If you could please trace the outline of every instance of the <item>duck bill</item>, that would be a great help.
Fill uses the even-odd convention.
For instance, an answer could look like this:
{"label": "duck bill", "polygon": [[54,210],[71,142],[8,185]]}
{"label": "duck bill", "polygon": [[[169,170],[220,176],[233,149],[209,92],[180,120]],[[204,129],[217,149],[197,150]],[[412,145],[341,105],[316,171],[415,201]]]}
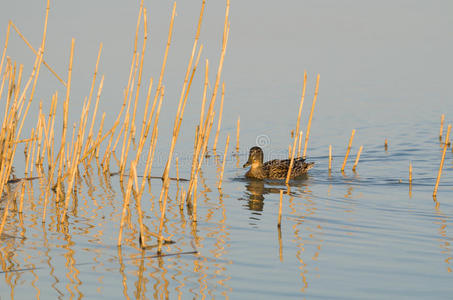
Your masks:
{"label": "duck bill", "polygon": [[252,163],[250,159],[243,165],[243,168],[245,168],[251,165]]}

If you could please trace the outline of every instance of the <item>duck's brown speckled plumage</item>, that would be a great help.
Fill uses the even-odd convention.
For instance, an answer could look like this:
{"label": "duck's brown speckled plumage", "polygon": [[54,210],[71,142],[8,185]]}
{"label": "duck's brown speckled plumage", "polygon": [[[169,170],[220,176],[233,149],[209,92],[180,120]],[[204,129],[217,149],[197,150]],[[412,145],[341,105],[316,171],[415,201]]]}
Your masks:
{"label": "duck's brown speckled plumage", "polygon": [[[245,174],[246,177],[260,179],[286,179],[286,178],[290,164],[290,159],[280,160],[276,159],[263,163],[263,152],[261,148],[257,147],[251,147],[248,160],[243,167],[251,166],[250,170]],[[292,168],[290,177],[291,179],[295,178],[304,174],[313,167],[314,163],[306,163],[304,158],[299,157],[294,159],[293,167]]]}

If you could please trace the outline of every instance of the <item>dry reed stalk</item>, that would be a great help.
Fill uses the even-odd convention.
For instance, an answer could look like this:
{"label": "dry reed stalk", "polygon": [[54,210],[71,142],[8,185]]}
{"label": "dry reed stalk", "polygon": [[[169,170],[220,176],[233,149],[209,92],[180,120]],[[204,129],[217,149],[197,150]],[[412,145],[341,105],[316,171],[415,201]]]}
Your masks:
{"label": "dry reed stalk", "polygon": [[[16,86],[15,90],[14,88],[15,95],[14,102],[16,102],[17,103],[19,95],[19,90],[22,83],[23,67],[22,63],[19,68],[19,72],[17,81]],[[1,92],[0,95],[1,97]]]}
{"label": "dry reed stalk", "polygon": [[153,104],[152,112],[148,116],[149,105],[152,88],[153,83],[153,79],[151,76],[150,81],[148,87],[147,95],[145,103],[145,109],[143,114],[142,127],[140,135],[141,139],[146,139],[146,136],[147,138],[149,132],[150,124],[151,123],[155,105],[155,101]]}
{"label": "dry reed stalk", "polygon": [[[94,72],[89,94],[88,99],[88,103],[91,103],[92,96],[94,91],[95,82],[97,77],[98,69],[98,67],[103,46],[101,42],[99,48]],[[85,146],[85,151],[86,151],[91,141],[93,129],[97,111],[98,102],[99,98],[98,98],[96,102],[95,109],[93,113],[92,120],[89,132],[88,134],[87,143]],[[102,84],[101,85],[103,84],[104,76],[103,76],[101,80]]]}
{"label": "dry reed stalk", "polygon": [[205,75],[203,92],[201,108],[200,113],[200,119],[198,132],[202,132],[203,130],[204,118],[204,114],[206,101],[207,91],[209,79],[209,61],[210,60],[206,59],[205,64]]}
{"label": "dry reed stalk", "polygon": [[[13,89],[12,89],[14,74],[14,68],[12,63],[10,57],[7,57],[5,69],[5,71],[1,73],[3,73],[2,79],[2,83],[0,89],[0,96],[1,94],[2,96],[5,85],[6,82],[7,88],[7,93],[6,97],[7,97],[4,114],[5,114],[5,116],[9,113],[11,113],[11,110],[15,108],[15,106],[11,106],[11,102]],[[4,116],[3,124],[5,124],[6,120]],[[1,128],[5,129],[4,127]]]}
{"label": "dry reed stalk", "polygon": [[328,164],[329,162],[328,168],[329,172],[332,168],[332,147],[333,146],[329,145],[329,159]]}
{"label": "dry reed stalk", "polygon": [[[7,90],[8,90],[7,94],[6,107],[9,108],[13,94],[15,85],[15,68],[12,64],[8,56],[8,62],[9,70],[7,78],[8,80],[8,86]],[[5,110],[5,115],[7,112],[7,110]]]}
{"label": "dry reed stalk", "polygon": [[213,150],[215,151],[216,149],[219,133],[221,126],[223,110],[224,97],[225,93],[225,82],[222,82],[222,92],[220,106],[219,114],[218,123],[217,129],[214,141]]}
{"label": "dry reed stalk", "polygon": [[32,128],[30,137],[29,142],[27,148],[26,160],[25,165],[25,170],[24,174],[27,176],[28,175],[28,171],[30,159],[31,154],[32,146],[34,142],[34,128]]}
{"label": "dry reed stalk", "polygon": [[[143,11],[143,0],[141,0],[140,5],[139,13],[137,19],[136,29],[135,34],[134,45],[131,64],[130,67],[129,77],[127,87],[125,90],[124,98],[128,103],[128,107],[126,111],[127,112],[129,112],[130,103],[131,102],[126,99],[131,99],[130,94],[132,94],[132,90],[134,85],[135,76],[137,68],[136,67],[138,63],[137,45],[138,41],[138,35],[140,24],[141,18]],[[116,145],[113,149],[114,152],[116,148]],[[125,130],[124,134],[126,135],[127,133]],[[118,138],[118,140],[120,136],[119,134]]]}
{"label": "dry reed stalk", "polygon": [[0,175],[0,191],[4,191],[8,178],[9,180],[12,164],[12,158],[14,155],[17,144],[14,143],[14,139],[15,123],[11,120],[6,128],[9,129],[2,131],[8,131],[2,140],[2,148],[0,149],[1,159],[0,164],[1,162]]}
{"label": "dry reed stalk", "polygon": [[[87,139],[85,146],[85,151],[91,144],[93,129],[94,125],[97,114],[98,107],[101,93],[103,88],[104,76],[102,76],[98,89],[95,106],[93,113],[91,124]],[[82,127],[82,131],[85,132],[87,121],[88,115],[86,115]],[[88,99],[87,105],[87,109],[86,110],[88,111],[90,106],[92,93],[90,90],[90,95]],[[95,75],[97,72],[97,65],[99,61],[100,54],[101,48],[100,48],[98,56],[98,58],[95,70]],[[95,79],[96,78],[93,78],[93,83]]]}
{"label": "dry reed stalk", "polygon": [[[190,77],[184,96],[183,108],[181,109],[184,111],[188,96],[194,76],[200,59],[203,47],[203,45],[200,45],[197,56],[196,61],[192,69],[192,71]],[[202,3],[200,11],[199,20],[198,19],[197,29],[194,41],[193,50],[192,48],[192,53],[195,53],[196,48],[198,41],[200,33],[203,16],[204,12],[205,0],[203,0]],[[181,119],[178,125],[177,131],[179,132],[179,127],[180,129],[182,119]]]}
{"label": "dry reed stalk", "polygon": [[70,61],[69,59],[68,76],[66,90],[66,96],[65,101],[63,107],[63,127],[61,141],[60,151],[61,155],[60,158],[57,179],[58,177],[57,183],[58,189],[60,189],[61,181],[61,177],[64,171],[63,169],[64,153],[65,148],[66,144],[67,126],[68,117],[69,103],[70,92],[71,86],[72,72],[72,68],[74,53],[74,48],[75,42],[74,37],[71,42]]}
{"label": "dry reed stalk", "polygon": [[281,226],[281,222],[282,206],[283,190],[280,190],[280,194],[279,209],[278,224],[279,229]]}
{"label": "dry reed stalk", "polygon": [[[138,65],[139,55],[136,51],[136,47],[139,23],[141,16],[142,8],[141,4],[140,11],[137,25],[135,42],[134,49],[134,56],[131,65],[130,75],[129,79],[128,86],[125,93],[125,98],[127,102],[127,106],[125,114],[125,118],[123,122],[123,140],[119,166],[120,178],[122,182],[124,174],[125,166],[127,162],[127,154],[129,149],[130,143],[129,127],[131,122],[130,121],[130,108],[132,100],[132,96],[134,88],[136,75],[138,69]],[[117,144],[121,137],[121,135],[118,135],[118,138],[112,151],[115,151]]]}
{"label": "dry reed stalk", "polygon": [[298,152],[297,157],[300,157],[301,150],[301,146],[303,135],[303,131],[300,131],[299,134],[298,148]]}
{"label": "dry reed stalk", "polygon": [[307,72],[305,70],[304,72],[304,78],[302,92],[299,108],[298,115],[298,117],[296,125],[296,134],[299,133],[299,141],[298,150],[298,156],[296,157],[300,157],[301,147],[302,135],[302,131],[299,132],[300,127],[300,123],[301,115],[303,107],[306,91],[307,76]]}
{"label": "dry reed stalk", "polygon": [[448,146],[449,138],[451,127],[450,123],[447,128],[447,133],[445,137],[445,142],[444,146],[441,160],[439,168],[435,186],[434,188],[433,195],[434,199],[436,197],[439,184],[443,166],[446,153]]}
{"label": "dry reed stalk", "polygon": [[44,200],[43,210],[42,223],[45,223],[46,218],[47,206],[50,190],[50,189],[52,185],[53,172],[54,172],[56,165],[57,164],[52,164],[49,172],[48,181],[46,188],[46,190]]}
{"label": "dry reed stalk", "polygon": [[21,186],[20,203],[18,212],[21,214],[23,211],[24,194],[25,192],[25,183],[27,182],[23,181],[22,180]]}
{"label": "dry reed stalk", "polygon": [[193,202],[192,213],[192,220],[193,222],[197,222],[197,190],[198,176],[195,176],[194,182],[193,193],[193,197],[192,204]]}
{"label": "dry reed stalk", "polygon": [[[207,132],[209,132],[210,134],[213,125],[214,119],[216,113],[214,109],[212,112],[212,116],[209,122]],[[208,146],[206,142],[205,148],[206,147],[205,151],[204,151],[206,156],[208,152],[207,146]]]}
{"label": "dry reed stalk", "polygon": [[[92,134],[96,117],[100,95],[99,90],[103,90],[102,89],[104,78],[102,75],[100,87],[98,89],[98,96],[96,100],[95,108],[93,114],[90,129],[88,134],[87,141],[85,147],[84,152],[84,154],[90,145],[91,147]],[[88,100],[89,98],[88,103],[91,103],[91,101],[94,89],[96,79],[98,70],[98,67],[102,50],[103,44],[101,43],[99,47],[98,56],[96,62],[95,68],[91,85]]]}
{"label": "dry reed stalk", "polygon": [[[144,248],[146,247],[145,233],[145,229],[143,223],[143,213],[141,207],[141,198],[137,197],[136,202],[137,207],[140,231],[141,247]],[[136,189],[138,190],[138,180],[137,176],[136,167],[137,161],[134,161],[131,165],[131,170],[132,174],[130,174],[130,178],[132,175],[134,180],[136,185]]]}
{"label": "dry reed stalk", "polygon": [[181,193],[179,206],[181,211],[183,211],[184,204],[186,196],[186,192],[184,190],[182,186],[181,188]]}
{"label": "dry reed stalk", "polygon": [[[299,135],[295,135],[293,146],[289,145],[289,155],[290,163],[287,174],[286,178],[285,183],[288,184],[291,174],[294,163],[295,154],[296,146],[297,141],[299,137]],[[302,110],[298,111],[301,112],[301,111]]]}
{"label": "dry reed stalk", "polygon": [[[135,82],[137,73],[139,66],[140,53],[136,53],[135,66],[134,64],[132,80],[130,83],[130,86],[128,86],[127,99],[127,103],[126,114],[129,114],[130,112],[132,101],[132,96],[134,92]],[[124,150],[125,145],[124,144],[127,139],[128,134],[130,133],[126,130],[122,133],[124,133],[124,137],[122,149]],[[126,124],[128,128],[132,128],[131,118],[130,114]],[[123,121],[126,122],[126,120]]]}
{"label": "dry reed stalk", "polygon": [[237,123],[237,127],[236,142],[236,151],[239,151],[239,147],[240,131],[240,117],[238,117]]}
{"label": "dry reed stalk", "polygon": [[126,148],[129,144],[128,133],[130,115],[127,109],[126,112],[124,123],[125,126],[123,132],[123,141],[121,154],[120,159],[120,171],[119,169],[120,175],[120,179],[121,181],[124,174],[127,159],[126,152]]}
{"label": "dry reed stalk", "polygon": [[[136,53],[137,57],[135,63],[133,75],[132,80],[130,85],[130,89],[128,92],[128,97],[127,104],[126,113],[130,113],[132,102],[132,97],[134,93],[135,89],[135,83],[137,75],[138,68],[140,57],[140,53]],[[127,124],[129,128],[132,128],[131,117],[130,117]],[[124,133],[126,137],[126,132],[124,132]]]}
{"label": "dry reed stalk", "polygon": [[9,210],[10,200],[8,196],[8,199],[4,208],[3,216],[1,221],[0,228],[0,240],[1,238],[7,218]]}
{"label": "dry reed stalk", "polygon": [[[106,113],[104,112],[102,116],[100,125],[96,139],[96,141],[100,139],[101,138],[104,125],[104,124]],[[98,147],[96,151],[96,158],[99,159],[99,152],[100,148]],[[89,165],[89,162],[88,163]]]}
{"label": "dry reed stalk", "polygon": [[[8,70],[4,70],[6,71],[4,73],[3,71],[2,82],[0,86],[0,99],[1,97],[3,92],[4,86],[6,79],[7,75],[9,74]],[[5,107],[5,115],[7,114],[7,110]],[[6,106],[7,107],[9,107],[8,102]],[[3,120],[7,119],[5,118],[5,116]],[[8,65],[5,67],[8,68]]]}
{"label": "dry reed stalk", "polygon": [[320,75],[318,73],[316,83],[315,92],[313,100],[310,114],[308,123],[307,128],[306,134],[304,147],[303,158],[307,157],[306,156],[307,147],[308,143],[311,126],[312,119],[315,106],[318,94],[319,84]]}
{"label": "dry reed stalk", "polygon": [[[18,135],[19,137],[24,124],[26,115],[27,115],[34,95],[38,77],[39,77],[39,73],[42,61],[43,61],[43,55],[45,47],[46,38],[47,32],[47,28],[48,18],[49,12],[50,0],[47,0],[46,12],[45,17],[44,26],[41,45],[36,59],[35,60],[36,72],[34,78],[34,80],[28,103],[23,118],[22,116],[22,121],[18,131]],[[37,66],[36,64],[37,61]]]}
{"label": "dry reed stalk", "polygon": [[177,156],[175,159],[176,176],[177,182],[179,182],[179,160]]}
{"label": "dry reed stalk", "polygon": [[[124,121],[123,120],[123,124],[120,129],[119,133],[115,142],[111,150],[113,152],[115,152],[117,146],[120,140],[124,130],[126,126],[126,122]],[[112,132],[112,137],[114,133],[115,132]]]}
{"label": "dry reed stalk", "polygon": [[[200,59],[203,48],[203,45],[201,44],[199,49],[198,52],[196,60],[188,83],[186,91],[184,96],[183,109],[185,108],[188,96],[192,83],[197,67]],[[179,121],[177,131],[179,132],[181,124],[182,119]]]}
{"label": "dry reed stalk", "polygon": [[[123,112],[127,104],[127,92],[125,88],[123,91],[124,97],[123,104],[115,122],[110,131],[111,131],[109,142],[109,144],[111,144],[113,139],[114,134],[117,126],[119,125],[121,118]],[[124,120],[122,123],[122,128],[121,126],[120,132],[117,136],[115,143],[114,141],[114,146],[111,151],[115,151],[117,144],[118,144],[125,126]],[[93,150],[93,147],[90,149]]]}
{"label": "dry reed stalk", "polygon": [[139,72],[138,77],[136,90],[135,97],[133,113],[132,120],[131,132],[133,137],[135,137],[135,129],[136,131],[135,121],[136,113],[137,109],[138,99],[140,91],[142,77],[143,63],[145,54],[147,38],[148,35],[147,30],[147,19],[146,8],[144,8],[143,11],[143,26],[144,32],[142,48],[142,52],[140,62]]}
{"label": "dry reed stalk", "polygon": [[[159,119],[162,102],[165,90],[165,89],[164,85],[160,90],[160,97],[158,106],[155,117],[154,118],[154,123],[153,127],[152,136],[149,149],[148,150],[148,154],[146,163],[145,172],[143,179],[142,186],[142,190],[144,189],[145,183],[145,178],[149,179],[150,178],[150,174],[152,167],[155,150],[157,142],[158,130],[158,121]],[[154,111],[154,106],[153,109]]]}
{"label": "dry reed stalk", "polygon": [[358,151],[355,162],[353,166],[352,170],[355,171],[360,158],[361,153],[363,148],[363,145],[361,145]]}
{"label": "dry reed stalk", "polygon": [[66,164],[69,168],[69,162],[71,158],[74,151],[74,140],[76,128],[77,125],[74,121],[73,126],[72,137],[70,147],[68,143],[68,148],[66,152],[67,154],[67,164]]}
{"label": "dry reed stalk", "polygon": [[43,133],[43,129],[45,126],[45,124],[43,124],[43,120],[42,107],[42,102],[40,102],[39,109],[38,118],[39,120],[38,125],[38,144],[36,154],[36,164],[40,164],[41,151],[42,137]]}
{"label": "dry reed stalk", "polygon": [[39,128],[39,122],[41,120],[38,120],[37,128],[35,132],[34,133],[33,139],[34,141],[31,153],[30,170],[30,176],[34,176],[33,175],[34,160],[35,154],[36,146],[38,142],[38,137],[37,132]]}
{"label": "dry reed stalk", "polygon": [[50,168],[51,161],[50,160],[50,139],[52,115],[55,103],[55,93],[52,97],[51,106],[49,112],[48,119],[47,117],[47,122],[43,122],[48,125],[44,128],[45,137],[44,144],[41,156],[43,159],[46,153],[47,155],[47,159],[49,167]]}
{"label": "dry reed stalk", "polygon": [[[2,54],[2,57],[0,63],[0,73],[2,72],[3,68],[4,61],[8,45],[9,42],[10,30],[12,22],[10,21],[9,20],[6,35],[5,42]],[[0,94],[1,96],[1,92]]]}
{"label": "dry reed stalk", "polygon": [[208,59],[206,59],[205,70],[205,76],[203,94],[200,115],[200,122],[198,126],[196,127],[194,145],[194,149],[192,161],[191,173],[192,175],[194,171],[198,160],[199,151],[198,147],[201,143],[201,133],[204,132],[204,113],[206,100],[207,90],[209,79],[209,63]]}
{"label": "dry reed stalk", "polygon": [[[140,198],[144,190],[145,186],[146,180],[150,178],[150,174],[152,167],[155,150],[157,142],[158,128],[157,124],[158,124],[159,117],[163,98],[165,90],[165,87],[163,86],[159,93],[160,93],[159,102],[155,117],[154,118],[154,123],[153,128],[150,145],[148,149],[148,153],[147,158],[145,165],[145,169],[142,180],[142,183],[138,194],[139,194],[138,198]],[[155,104],[154,102],[151,114],[150,112],[149,125],[150,123],[154,112]]]}
{"label": "dry reed stalk", "polygon": [[[11,24],[13,28],[21,38],[27,45],[32,51],[37,57],[39,54],[39,49],[37,52],[32,46],[14,23],[10,21]],[[66,87],[66,83],[64,81],[50,66],[43,58],[42,62],[53,75]]]}
{"label": "dry reed stalk", "polygon": [[157,253],[161,253],[161,250],[163,242],[164,239],[162,234],[164,221],[165,217],[166,208],[168,191],[168,185],[163,185],[166,187],[163,187],[164,191],[164,199],[163,204],[161,210],[161,216],[159,224],[158,239],[158,248]]}
{"label": "dry reed stalk", "polygon": [[[151,78],[149,89],[148,87],[148,96],[146,102],[145,110],[143,119],[142,124],[142,129],[140,135],[139,144],[138,148],[136,152],[136,157],[137,165],[139,160],[148,135],[151,123],[155,108],[156,102],[153,103],[153,106],[150,115],[147,114],[149,103],[150,94],[151,90],[152,80]],[[162,101],[162,96],[161,99]]]}
{"label": "dry reed stalk", "polygon": [[224,155],[222,165],[219,181],[218,185],[218,189],[222,189],[221,188],[223,177],[224,171],[226,160],[226,158],[228,150],[229,141],[230,137],[228,133],[227,137],[224,151]]}
{"label": "dry reed stalk", "polygon": [[31,95],[28,102],[23,117],[22,115],[23,107],[25,99],[26,93],[33,79],[37,76],[38,72],[37,70],[42,58],[42,54],[40,51],[41,55],[39,56],[35,59],[35,63],[31,74],[25,86],[19,99],[17,104],[20,108],[18,109],[19,113],[18,112],[17,119],[22,118],[21,124],[18,130],[18,135],[19,137],[23,127],[23,126],[31,104],[33,93]]}
{"label": "dry reed stalk", "polygon": [[442,140],[442,136],[444,123],[445,116],[443,113],[441,116],[441,122],[439,134],[439,138],[440,142]]}
{"label": "dry reed stalk", "polygon": [[282,228],[278,227],[278,232],[279,248],[279,254],[280,262],[283,262],[283,249],[282,236],[281,229]]}
{"label": "dry reed stalk", "polygon": [[48,162],[49,166],[54,164],[53,156],[54,152],[54,128],[56,112],[56,109],[58,101],[58,92],[55,92],[54,97],[53,104],[52,102],[53,108],[51,119],[51,121],[49,121],[50,130],[49,135],[48,146],[49,150],[48,157]]}
{"label": "dry reed stalk", "polygon": [[412,162],[410,162],[409,165],[409,183],[411,186],[412,182]]}
{"label": "dry reed stalk", "polygon": [[353,139],[355,134],[355,129],[353,129],[351,135],[348,146],[347,151],[345,156],[344,161],[341,168],[341,171],[344,172],[344,170],[348,157],[352,144]]}
{"label": "dry reed stalk", "polygon": [[131,196],[133,181],[132,176],[129,176],[129,178],[127,188],[125,195],[125,198],[123,202],[123,206],[121,218],[120,222],[120,226],[117,245],[120,246],[121,246],[122,238],[122,233],[126,216],[127,207],[129,206],[130,194]]}
{"label": "dry reed stalk", "polygon": [[44,134],[44,138],[42,150],[40,154],[40,165],[42,166],[44,162],[44,157],[48,150],[47,147],[47,142],[49,134],[48,129],[47,131],[48,126],[45,119],[44,115],[42,115],[43,130],[42,130]]}

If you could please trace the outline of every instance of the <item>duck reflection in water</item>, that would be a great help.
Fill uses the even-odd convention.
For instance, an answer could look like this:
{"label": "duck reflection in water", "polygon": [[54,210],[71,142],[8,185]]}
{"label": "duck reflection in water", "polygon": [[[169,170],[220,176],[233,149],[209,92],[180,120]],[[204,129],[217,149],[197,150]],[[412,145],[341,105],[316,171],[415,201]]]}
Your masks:
{"label": "duck reflection in water", "polygon": [[[248,196],[248,200],[247,209],[254,211],[263,211],[264,205],[264,195],[272,193],[279,194],[281,188],[265,187],[265,181],[261,180],[253,179],[247,180],[246,189],[247,190],[246,195]],[[266,182],[267,184],[271,184],[280,185],[279,183]]]}

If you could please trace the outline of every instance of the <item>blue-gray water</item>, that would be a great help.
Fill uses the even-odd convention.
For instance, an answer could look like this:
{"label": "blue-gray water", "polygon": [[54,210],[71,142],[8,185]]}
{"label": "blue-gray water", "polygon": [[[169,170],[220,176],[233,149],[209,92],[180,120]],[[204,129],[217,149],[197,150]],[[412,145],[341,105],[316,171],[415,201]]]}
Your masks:
{"label": "blue-gray water", "polygon": [[[263,3],[259,1],[232,1],[230,14],[231,28],[223,75],[226,87],[222,127],[217,155],[206,158],[198,186],[197,224],[193,224],[185,209],[182,215],[175,201],[178,188],[187,189],[187,183],[172,183],[164,233],[177,243],[163,247],[168,254],[198,250],[198,255],[190,254],[153,258],[155,250],[139,251],[137,217],[134,200],[131,207],[132,228],[125,228],[122,250],[115,247],[124,194],[117,176],[112,176],[107,184],[94,163],[80,185],[77,202],[71,203],[68,232],[57,226],[54,205],[50,207],[46,224],[41,226],[44,180],[27,183],[26,202],[23,215],[11,213],[4,233],[13,237],[0,240],[0,299],[42,298],[220,298],[245,299],[308,298],[337,299],[427,298],[448,299],[452,295],[453,151],[448,148],[436,204],[432,195],[443,148],[438,138],[441,114],[446,113],[445,127],[453,121],[452,61],[453,39],[452,3],[448,1],[286,1]],[[77,122],[83,98],[88,94],[100,41],[104,43],[99,72],[106,76],[99,111],[106,111],[106,122],[111,126],[122,103],[122,92],[127,83],[139,3],[112,3],[108,1],[80,1],[71,3],[57,2],[51,5],[45,60],[66,79],[71,37],[77,39],[70,109]],[[286,157],[291,132],[296,123],[304,70],[309,74],[302,124],[305,133],[317,74],[322,75],[308,148],[308,159],[317,163],[306,178],[291,182],[290,193],[282,182],[244,180],[241,166],[246,161],[248,149],[257,143],[262,144],[266,159]],[[177,3],[177,15],[164,83],[166,88],[153,175],[160,175],[167,156],[177,103],[191,49],[201,1],[196,3]],[[204,51],[189,99],[175,155],[180,159],[180,176],[188,178],[190,171],[195,125],[199,117],[205,59],[209,59],[212,86],[220,52],[225,2],[208,0],[201,36]],[[45,5],[35,1],[7,1],[0,10],[0,42],[3,47],[8,19],[12,20],[37,49],[40,43]],[[171,2],[148,1],[149,40],[143,79],[158,78],[171,12]],[[160,180],[152,180],[142,200],[146,224],[153,232],[158,222]],[[65,90],[43,67],[35,99],[43,101],[44,111],[48,111],[52,93],[57,89],[62,96]],[[26,75],[31,72],[34,56],[20,38],[12,31],[8,53],[12,59],[24,64]],[[231,138],[221,193],[217,188],[218,172],[227,133]],[[339,172],[352,128],[357,130],[345,174]],[[280,189],[284,189],[281,232],[277,227]],[[240,150],[236,153],[235,126],[238,115],[241,119]],[[36,122],[38,104],[37,100],[25,131],[27,136]],[[364,147],[356,173],[350,171],[360,144]],[[15,165],[19,177],[23,171],[23,154],[18,150]],[[328,144],[333,148],[333,171],[328,173]],[[413,163],[413,184],[408,186],[409,162]],[[384,139],[390,144],[384,149]]]}

